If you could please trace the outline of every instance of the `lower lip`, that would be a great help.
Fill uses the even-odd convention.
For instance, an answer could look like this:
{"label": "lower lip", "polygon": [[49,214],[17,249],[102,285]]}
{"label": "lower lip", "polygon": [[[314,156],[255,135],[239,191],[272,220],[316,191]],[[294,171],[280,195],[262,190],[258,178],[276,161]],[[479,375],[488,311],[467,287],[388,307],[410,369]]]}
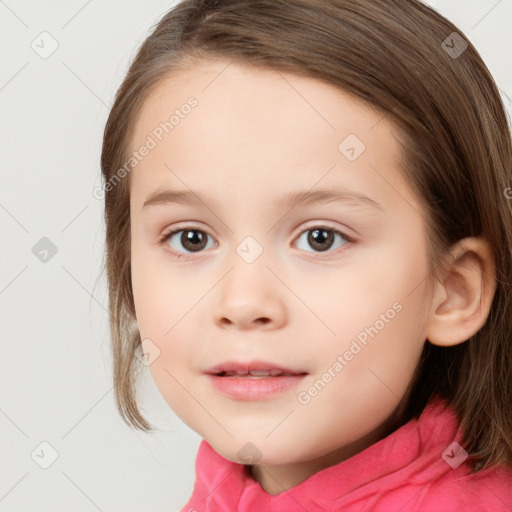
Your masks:
{"label": "lower lip", "polygon": [[272,395],[292,388],[296,386],[302,381],[306,374],[283,376],[251,378],[247,377],[230,377],[214,375],[209,374],[208,376],[211,380],[213,386],[221,392],[233,398],[241,400],[260,400]]}

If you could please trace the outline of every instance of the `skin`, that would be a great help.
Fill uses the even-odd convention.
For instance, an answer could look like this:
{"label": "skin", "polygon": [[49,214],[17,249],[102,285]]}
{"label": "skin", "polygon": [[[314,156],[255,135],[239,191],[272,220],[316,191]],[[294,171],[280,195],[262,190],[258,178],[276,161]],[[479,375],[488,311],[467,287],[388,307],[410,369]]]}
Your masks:
{"label": "skin", "polygon": [[[485,323],[494,291],[492,255],[484,241],[469,238],[452,250],[459,259],[445,271],[446,280],[431,290],[427,285],[429,272],[423,206],[399,173],[401,147],[394,127],[386,118],[356,98],[332,86],[309,78],[242,67],[226,61],[198,62],[159,84],[147,100],[137,122],[131,143],[137,149],[156,126],[194,95],[199,104],[130,172],[132,283],[138,327],[146,347],[158,347],[159,356],[148,366],[158,388],[173,411],[225,458],[240,463],[237,452],[250,441],[261,454],[249,471],[269,494],[278,494],[298,484],[325,467],[340,463],[386,436],[385,423],[407,390],[426,339],[441,346],[464,342]],[[212,366],[231,359],[243,361],[261,359],[309,373],[299,387],[257,401],[235,400],[216,391],[202,372]],[[397,302],[402,308],[307,405],[298,402],[297,394],[311,387],[351,345],[356,336],[375,322]],[[294,208],[284,207],[280,198],[292,191],[342,187],[366,194],[380,205],[381,209],[355,202],[323,202]],[[193,206],[175,203],[142,207],[150,194],[159,189],[192,190],[204,200]],[[180,243],[181,232],[166,242],[158,243],[162,235],[173,229],[199,229],[208,243],[199,253]],[[317,226],[338,230],[353,239],[353,243],[337,236],[324,252],[308,244],[308,234]],[[236,253],[236,247],[249,235],[262,247],[263,253],[250,265]],[[337,148],[348,134],[356,134],[367,148],[351,162]],[[166,248],[189,255],[187,260],[171,254]]]}

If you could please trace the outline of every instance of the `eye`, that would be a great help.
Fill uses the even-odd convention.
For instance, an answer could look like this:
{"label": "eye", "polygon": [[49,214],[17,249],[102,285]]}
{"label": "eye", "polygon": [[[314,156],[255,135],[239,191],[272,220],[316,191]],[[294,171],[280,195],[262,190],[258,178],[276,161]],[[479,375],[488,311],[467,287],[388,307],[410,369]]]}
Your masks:
{"label": "eye", "polygon": [[[197,228],[190,227],[190,228],[175,229],[163,235],[158,243],[162,244],[174,257],[187,259],[190,254],[197,253],[207,248],[209,235],[204,231]],[[325,252],[334,247],[336,236],[342,241],[341,247],[354,241],[352,238],[333,228],[326,226],[314,226],[302,232],[298,239],[298,243],[302,240],[315,250],[311,252]],[[218,245],[214,241],[213,246]],[[298,248],[310,252],[301,247]],[[179,234],[182,236],[175,236]]]}
{"label": "eye", "polygon": [[[302,232],[298,239],[299,243],[301,240],[314,249],[314,252],[325,252],[332,248],[335,242],[336,237],[340,238],[343,242],[341,246],[345,245],[348,243],[353,242],[353,239],[345,235],[341,232],[333,228],[326,226],[315,226]],[[298,249],[307,250],[300,247]]]}
{"label": "eye", "polygon": [[[205,248],[207,244],[207,238],[210,237],[206,232],[196,228],[191,228],[189,229],[182,229],[170,231],[162,236],[160,243],[166,246],[166,247],[171,253],[179,258],[187,259],[187,252],[192,253],[199,252]],[[185,253],[183,253],[181,248],[185,248]],[[174,236],[180,233],[181,233],[181,236]],[[172,242],[169,245],[168,241]]]}

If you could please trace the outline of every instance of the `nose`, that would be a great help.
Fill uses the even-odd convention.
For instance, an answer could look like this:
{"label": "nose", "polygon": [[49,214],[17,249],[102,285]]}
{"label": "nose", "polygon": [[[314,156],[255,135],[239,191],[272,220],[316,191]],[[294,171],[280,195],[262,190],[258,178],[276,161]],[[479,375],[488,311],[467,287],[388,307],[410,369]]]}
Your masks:
{"label": "nose", "polygon": [[269,330],[282,327],[286,320],[287,314],[284,300],[286,290],[278,278],[267,267],[263,257],[250,264],[237,257],[233,260],[231,269],[218,285],[214,314],[215,323],[222,328],[236,328],[246,330],[259,329],[263,328]]}

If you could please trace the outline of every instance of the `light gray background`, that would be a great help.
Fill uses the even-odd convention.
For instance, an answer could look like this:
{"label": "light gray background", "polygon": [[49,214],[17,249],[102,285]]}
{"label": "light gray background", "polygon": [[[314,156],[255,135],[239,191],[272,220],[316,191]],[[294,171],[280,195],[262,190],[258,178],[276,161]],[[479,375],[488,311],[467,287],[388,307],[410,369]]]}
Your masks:
{"label": "light gray background", "polygon": [[[103,130],[113,98],[133,55],[153,24],[175,3],[170,1],[82,0],[45,2],[0,0],[0,132],[1,148],[0,225],[2,229],[0,271],[0,512],[118,512],[161,512],[178,510],[188,499],[193,489],[195,456],[201,438],[172,413],[147,374],[142,386],[143,410],[160,431],[149,435],[130,430],[119,418],[113,398],[105,281],[98,280],[103,253],[103,203],[93,197],[92,190],[101,183],[99,162]],[[478,49],[497,81],[509,113],[512,107],[512,34],[512,0],[438,0],[428,2],[457,24]],[[44,60],[30,46],[44,30],[58,42],[58,50]],[[31,251],[42,237],[50,238],[58,252],[44,264]],[[47,470],[39,466],[50,461],[54,449],[59,456]]]}

